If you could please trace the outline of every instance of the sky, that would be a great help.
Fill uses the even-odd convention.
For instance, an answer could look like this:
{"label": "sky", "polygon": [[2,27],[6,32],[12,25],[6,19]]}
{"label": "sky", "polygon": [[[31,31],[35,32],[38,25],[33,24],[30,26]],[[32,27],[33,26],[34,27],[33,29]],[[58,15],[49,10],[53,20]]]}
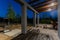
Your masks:
{"label": "sky", "polygon": [[[21,8],[22,9],[21,5],[16,2],[13,0],[0,0],[0,17],[1,17],[5,18],[7,13],[8,13],[8,8],[10,7],[8,7],[11,2],[11,4],[13,9],[16,14],[20,14],[20,16],[22,12]],[[51,16],[53,18],[57,17],[58,13],[58,11],[57,10],[53,10],[53,11],[46,12],[42,12],[39,14],[42,19],[44,14],[46,14],[49,18]],[[32,18],[34,13],[30,10],[28,8],[27,10],[27,14],[29,18]],[[42,2],[45,0],[40,0]],[[30,0],[26,0],[24,1],[28,1]]]}

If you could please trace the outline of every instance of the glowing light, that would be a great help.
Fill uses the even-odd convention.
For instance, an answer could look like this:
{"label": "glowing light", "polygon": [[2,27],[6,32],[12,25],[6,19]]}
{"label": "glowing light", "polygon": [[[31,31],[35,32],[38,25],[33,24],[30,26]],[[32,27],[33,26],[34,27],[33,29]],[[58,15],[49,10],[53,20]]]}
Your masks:
{"label": "glowing light", "polygon": [[49,9],[45,11],[51,11],[53,9],[49,8]]}
{"label": "glowing light", "polygon": [[53,6],[57,4],[54,3],[52,3],[48,6]]}

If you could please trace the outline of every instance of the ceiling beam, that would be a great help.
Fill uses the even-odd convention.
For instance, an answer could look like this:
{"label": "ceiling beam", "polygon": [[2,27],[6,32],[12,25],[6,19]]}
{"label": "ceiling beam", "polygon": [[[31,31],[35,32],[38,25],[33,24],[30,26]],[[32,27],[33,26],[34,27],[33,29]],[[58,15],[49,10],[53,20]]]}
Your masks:
{"label": "ceiling beam", "polygon": [[[49,10],[47,9],[43,10],[36,10],[39,12],[45,12]],[[54,8],[50,11],[55,10],[58,8]]]}
{"label": "ceiling beam", "polygon": [[53,1],[50,0],[50,1],[39,2],[38,4],[32,5],[32,7],[37,7],[47,5],[53,2],[57,2],[55,1],[57,0]]}
{"label": "ceiling beam", "polygon": [[[35,8],[41,8],[46,7],[50,7],[50,4],[52,3],[45,5],[44,6],[34,7]],[[51,2],[56,4],[52,5],[52,6],[56,5],[57,7],[58,3],[56,2]]]}
{"label": "ceiling beam", "polygon": [[39,12],[44,12],[48,10],[49,9],[53,9],[51,10],[57,9],[57,6],[53,6],[51,7],[39,9],[35,9]]}
{"label": "ceiling beam", "polygon": [[56,6],[50,6],[52,7],[47,7],[39,9],[39,8],[35,10],[42,10],[50,8],[52,9],[58,7]]}
{"label": "ceiling beam", "polygon": [[27,7],[33,11],[33,12],[38,13],[37,11],[24,1],[22,0],[14,0],[17,2],[24,5],[24,4],[28,6]]}

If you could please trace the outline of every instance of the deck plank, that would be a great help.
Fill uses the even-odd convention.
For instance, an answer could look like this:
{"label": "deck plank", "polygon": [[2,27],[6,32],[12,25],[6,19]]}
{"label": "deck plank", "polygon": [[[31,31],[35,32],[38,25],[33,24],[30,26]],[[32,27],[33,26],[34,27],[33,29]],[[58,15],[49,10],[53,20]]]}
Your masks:
{"label": "deck plank", "polygon": [[28,32],[28,33],[24,35],[25,34],[20,34],[20,35],[13,39],[11,40],[39,40],[41,39],[39,38],[44,39],[40,37],[42,37],[44,36],[42,35],[47,36],[43,34],[38,33],[40,34],[33,32]]}

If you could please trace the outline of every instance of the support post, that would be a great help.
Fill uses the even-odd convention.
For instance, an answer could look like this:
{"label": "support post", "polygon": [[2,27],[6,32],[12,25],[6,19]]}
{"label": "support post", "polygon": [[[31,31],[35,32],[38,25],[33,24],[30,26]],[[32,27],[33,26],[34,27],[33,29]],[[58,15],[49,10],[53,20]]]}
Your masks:
{"label": "support post", "polygon": [[34,13],[33,20],[33,26],[36,27],[36,13]]}
{"label": "support post", "polygon": [[22,6],[22,11],[21,22],[22,28],[21,26],[22,30],[21,28],[22,31],[22,34],[26,34],[27,32],[27,11],[26,13],[27,9],[27,5],[25,4],[23,5]]}
{"label": "support post", "polygon": [[58,35],[60,39],[60,0],[58,0]]}
{"label": "support post", "polygon": [[37,25],[39,28],[39,14],[37,14]]}

